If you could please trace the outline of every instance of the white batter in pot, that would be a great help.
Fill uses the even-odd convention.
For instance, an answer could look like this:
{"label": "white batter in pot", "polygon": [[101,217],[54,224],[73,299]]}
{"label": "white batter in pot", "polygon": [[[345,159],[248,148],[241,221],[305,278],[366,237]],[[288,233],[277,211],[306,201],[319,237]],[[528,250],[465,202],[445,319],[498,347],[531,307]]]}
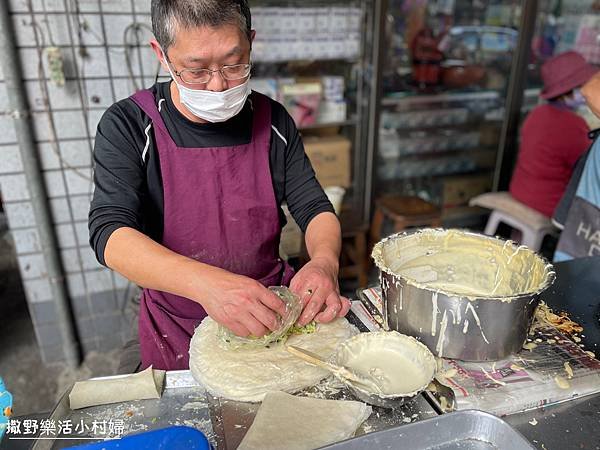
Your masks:
{"label": "white batter in pot", "polygon": [[399,235],[393,236],[377,244],[373,252],[373,257],[377,265],[381,270],[404,278],[414,285],[446,293],[451,296],[457,295],[475,298],[509,298],[539,290],[547,283],[551,272],[551,266],[525,246],[518,246],[513,243],[457,230],[440,230],[428,229],[405,236]]}

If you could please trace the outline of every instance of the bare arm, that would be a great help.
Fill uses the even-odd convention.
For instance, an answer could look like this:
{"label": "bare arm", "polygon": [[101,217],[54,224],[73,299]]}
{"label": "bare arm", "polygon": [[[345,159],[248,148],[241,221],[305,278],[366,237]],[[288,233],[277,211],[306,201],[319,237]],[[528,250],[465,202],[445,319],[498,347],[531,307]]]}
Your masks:
{"label": "bare arm", "polygon": [[339,221],[335,214],[327,212],[317,215],[309,224],[306,233],[305,238],[307,250],[311,260],[321,260],[325,264],[329,264],[333,270],[337,273],[339,269],[339,260],[341,248],[341,229]]}
{"label": "bare arm", "polygon": [[180,255],[159,244],[133,228],[123,227],[113,232],[107,243],[104,256],[108,266],[134,282],[146,288],[167,292],[193,300],[201,304],[211,317],[229,328],[237,334],[243,336],[249,335],[262,336],[267,332],[267,328],[273,330],[277,328],[277,318],[274,311],[284,314],[284,305],[278,297],[255,280],[208,265]]}
{"label": "bare arm", "polygon": [[303,326],[314,319],[320,322],[329,322],[335,318],[343,316],[348,312],[350,302],[339,295],[338,277],[339,269],[339,259],[341,248],[341,231],[340,224],[334,213],[324,212],[314,217],[309,224],[305,236],[307,250],[311,259],[298,273],[291,282],[291,289],[302,298],[305,304],[304,310],[298,323]]}

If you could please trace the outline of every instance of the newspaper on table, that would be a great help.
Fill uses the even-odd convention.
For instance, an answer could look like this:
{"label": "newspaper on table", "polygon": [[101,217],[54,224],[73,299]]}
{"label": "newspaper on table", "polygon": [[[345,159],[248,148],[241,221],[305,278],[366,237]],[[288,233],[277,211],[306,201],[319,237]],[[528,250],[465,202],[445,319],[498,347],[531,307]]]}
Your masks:
{"label": "newspaper on table", "polygon": [[[523,351],[504,360],[492,362],[466,362],[457,360],[441,359],[441,366],[436,380],[452,390],[454,397],[454,408],[459,410],[478,409],[501,416],[562,402],[600,392],[600,361],[550,325],[534,325],[528,337],[528,343]],[[379,320],[371,319],[371,327],[376,323],[382,323],[383,305],[380,288],[370,288],[359,292],[361,303],[365,304],[362,313],[369,312],[373,315],[380,315]],[[353,305],[353,311],[361,308]]]}

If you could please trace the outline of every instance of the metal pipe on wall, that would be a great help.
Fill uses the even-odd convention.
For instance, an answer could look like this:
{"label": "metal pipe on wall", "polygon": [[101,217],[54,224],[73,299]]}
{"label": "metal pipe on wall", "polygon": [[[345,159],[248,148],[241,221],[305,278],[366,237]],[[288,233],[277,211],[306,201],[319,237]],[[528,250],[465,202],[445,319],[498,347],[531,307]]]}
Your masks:
{"label": "metal pipe on wall", "polygon": [[494,174],[493,191],[507,190],[518,153],[519,133],[519,127],[524,94],[527,82],[527,66],[529,62],[531,45],[535,29],[538,6],[538,0],[522,0],[522,10],[519,28],[519,37],[517,50],[513,58],[505,106],[505,114],[501,132],[496,162],[496,169]]}
{"label": "metal pipe on wall", "polygon": [[13,120],[25,175],[30,195],[40,240],[54,301],[67,364],[71,367],[77,366],[80,361],[80,354],[74,330],[70,304],[65,282],[65,277],[58,249],[57,239],[53,228],[47,195],[36,146],[33,138],[34,130],[24,88],[20,61],[17,51],[15,34],[8,1],[0,1],[0,54],[8,95],[8,102]]}

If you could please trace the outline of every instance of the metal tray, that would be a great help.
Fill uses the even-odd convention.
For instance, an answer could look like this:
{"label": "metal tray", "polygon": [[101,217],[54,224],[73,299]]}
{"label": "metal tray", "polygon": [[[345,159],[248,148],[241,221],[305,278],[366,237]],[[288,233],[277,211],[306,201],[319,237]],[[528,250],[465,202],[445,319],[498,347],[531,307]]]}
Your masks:
{"label": "metal tray", "polygon": [[361,450],[365,449],[374,450],[406,449],[415,450],[527,450],[534,449],[522,435],[505,422],[497,417],[481,411],[471,410],[447,414],[420,422],[390,429],[358,437],[322,448],[322,450]]}
{"label": "metal tray", "polygon": [[[69,406],[68,391],[59,402],[49,418],[54,421],[71,420],[74,425],[81,422],[91,427],[94,422],[124,420],[124,435],[162,428],[172,425],[186,425],[202,431],[217,450],[236,449],[253,421],[260,404],[242,403],[214,397],[206,392],[205,388],[194,380],[190,371],[171,371],[166,373],[165,387],[161,398],[126,402],[86,408],[79,410],[71,410]],[[412,401],[396,409],[373,408],[373,412],[369,419],[358,429],[357,435],[374,432],[436,416],[438,415],[423,396],[419,396]],[[35,441],[32,450],[53,450],[101,440],[90,433],[86,433]],[[303,391],[297,395],[321,398],[356,400],[351,394],[329,378],[316,386]],[[69,440],[61,439],[68,436]]]}
{"label": "metal tray", "polygon": [[[76,410],[70,410],[68,395],[71,389],[66,392],[56,406],[49,418],[56,422],[68,420],[72,421],[74,430],[78,423],[88,427],[93,427],[94,422],[99,423],[122,420],[124,425],[123,430],[123,436],[134,433],[163,428],[172,425],[186,425],[191,426],[201,431],[208,437],[212,444],[216,443],[211,419],[210,410],[205,389],[194,380],[189,371],[172,371],[166,373],[163,393],[161,399],[155,399],[132,401],[103,405]],[[89,443],[107,438],[117,437],[109,434],[95,433],[87,429],[83,432],[75,431],[69,435],[56,436],[55,440],[49,439],[35,441],[32,450],[56,450]],[[102,377],[96,379],[112,379],[126,376],[125,375]]]}

